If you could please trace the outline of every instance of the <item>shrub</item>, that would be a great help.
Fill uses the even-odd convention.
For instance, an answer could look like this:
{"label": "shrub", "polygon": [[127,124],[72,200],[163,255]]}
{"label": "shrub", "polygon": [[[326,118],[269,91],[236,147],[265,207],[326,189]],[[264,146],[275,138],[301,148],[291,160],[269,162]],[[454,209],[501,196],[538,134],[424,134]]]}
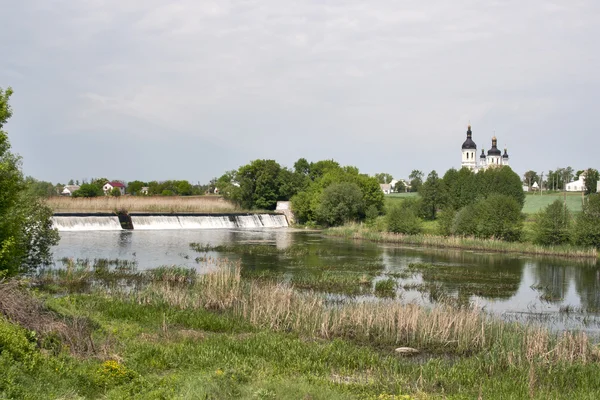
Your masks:
{"label": "shrub", "polygon": [[569,230],[571,217],[569,210],[563,202],[558,199],[536,215],[533,227],[534,235],[534,242],[538,244],[547,245],[557,245],[569,242],[570,238]]}
{"label": "shrub", "polygon": [[582,211],[577,218],[575,228],[575,241],[577,245],[586,246],[592,246],[600,248],[600,194],[592,194],[587,197],[587,201],[584,203]]}
{"label": "shrub", "polygon": [[414,234],[419,234],[422,230],[422,223],[418,216],[416,209],[418,206],[417,202],[408,201],[408,199],[399,205],[392,206],[388,211],[387,218],[388,231],[393,233]]}
{"label": "shrub", "polygon": [[317,222],[321,224],[331,226],[340,225],[350,221],[358,219],[364,208],[363,195],[358,185],[354,183],[342,182],[344,183],[335,183],[324,189],[320,199],[320,203],[316,210],[317,218]]}

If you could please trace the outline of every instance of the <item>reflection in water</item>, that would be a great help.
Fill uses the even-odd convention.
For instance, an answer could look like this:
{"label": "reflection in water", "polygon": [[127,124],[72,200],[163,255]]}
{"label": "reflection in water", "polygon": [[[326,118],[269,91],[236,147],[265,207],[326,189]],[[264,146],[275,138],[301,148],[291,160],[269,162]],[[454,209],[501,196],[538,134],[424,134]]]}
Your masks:
{"label": "reflection in water", "polygon": [[[596,265],[587,265],[579,261],[464,251],[415,248],[323,237],[316,233],[289,229],[235,230],[204,230],[61,232],[61,242],[55,249],[55,257],[123,259],[137,262],[140,269],[169,265],[178,265],[200,269],[205,268],[194,260],[198,257],[223,257],[241,261],[245,275],[262,274],[286,279],[300,287],[320,287],[333,293],[358,294],[372,293],[372,288],[379,279],[395,278],[400,288],[398,294],[403,300],[430,303],[450,295],[464,304],[474,302],[492,312],[505,315],[539,313],[559,315],[560,309],[600,311],[600,271]],[[237,250],[221,254],[214,252],[199,255],[188,247],[191,242],[213,245],[235,245]]]}

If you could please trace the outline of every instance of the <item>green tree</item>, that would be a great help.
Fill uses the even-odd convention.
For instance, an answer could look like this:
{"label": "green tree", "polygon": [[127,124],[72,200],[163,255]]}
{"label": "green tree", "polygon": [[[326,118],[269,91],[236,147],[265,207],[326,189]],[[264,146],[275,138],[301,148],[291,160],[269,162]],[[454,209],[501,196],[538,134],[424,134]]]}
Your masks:
{"label": "green tree", "polygon": [[442,192],[444,187],[435,170],[428,175],[427,179],[421,187],[419,193],[422,199],[421,215],[424,219],[433,220],[436,218],[437,212],[441,206],[443,201],[444,195]]}
{"label": "green tree", "polygon": [[585,194],[590,195],[588,194],[597,193],[597,184],[599,179],[600,181],[600,175],[597,169],[589,168],[584,172],[586,172],[585,177]]}
{"label": "green tree", "polygon": [[424,175],[422,171],[417,170],[413,170],[409,176],[411,189],[411,192],[418,192],[422,184],[422,182]]}
{"label": "green tree", "polygon": [[422,223],[417,214],[420,207],[419,202],[411,199],[407,199],[398,205],[393,205],[388,211],[386,216],[388,232],[407,234],[411,235],[420,233],[422,230]]}
{"label": "green tree", "polygon": [[592,246],[600,248],[600,194],[590,194],[587,198],[583,205],[582,212],[577,216],[575,228],[575,241],[577,245],[586,246]]}
{"label": "green tree", "polygon": [[316,211],[317,222],[324,225],[331,226],[341,225],[348,222],[357,220],[364,211],[364,206],[363,195],[359,186],[354,183],[343,182],[333,184],[324,189],[320,197],[320,201]]}
{"label": "green tree", "polygon": [[393,180],[393,176],[391,174],[387,173],[378,173],[373,176],[377,179],[377,180],[379,184],[388,184]]}
{"label": "green tree", "polygon": [[120,197],[121,195],[121,191],[118,187],[114,187],[111,191],[110,194],[111,196],[116,197]]}
{"label": "green tree", "polygon": [[535,171],[531,170],[529,170],[524,174],[523,179],[523,184],[528,186],[530,190],[532,186],[535,182],[538,182],[538,184],[542,184],[540,182],[539,176]]}
{"label": "green tree", "polygon": [[393,189],[393,191],[397,193],[401,193],[406,191],[406,186],[403,181],[397,181],[397,182],[392,189]]}
{"label": "green tree", "polygon": [[138,180],[134,180],[134,181],[129,182],[127,186],[127,192],[132,195],[142,195],[141,190],[143,187],[147,187],[149,185],[145,182],[143,182]]}
{"label": "green tree", "polygon": [[571,215],[566,205],[562,201],[557,199],[536,215],[533,226],[534,236],[534,242],[543,245],[559,245],[570,241],[570,227]]}
{"label": "green tree", "polygon": [[45,198],[56,196],[57,194],[55,187],[51,182],[39,181],[32,177],[29,176],[25,178],[25,182],[27,189],[28,193],[34,197]]}
{"label": "green tree", "polygon": [[13,275],[22,272],[26,272],[51,262],[51,246],[58,244],[58,233],[52,226],[51,217],[53,211],[27,190],[27,185],[20,169],[21,163],[20,157],[12,153],[8,134],[2,129],[12,114],[9,100],[13,92],[11,88],[4,90],[0,88],[0,276]]}
{"label": "green tree", "polygon": [[235,179],[239,185],[239,197],[237,200],[242,207],[248,209],[263,209],[274,210],[279,196],[279,175],[281,171],[281,167],[275,160],[253,160],[250,164],[240,167],[235,175]]}
{"label": "green tree", "polygon": [[494,238],[509,241],[519,241],[522,233],[523,217],[521,211],[521,206],[516,199],[510,196],[499,194],[492,194],[488,198],[480,200],[474,204],[466,206],[457,213],[453,225],[453,234],[457,235],[468,236],[472,235],[481,238]]}
{"label": "green tree", "polygon": [[81,185],[79,189],[72,193],[72,197],[98,197],[104,195],[102,188],[97,185],[89,183],[86,183]]}

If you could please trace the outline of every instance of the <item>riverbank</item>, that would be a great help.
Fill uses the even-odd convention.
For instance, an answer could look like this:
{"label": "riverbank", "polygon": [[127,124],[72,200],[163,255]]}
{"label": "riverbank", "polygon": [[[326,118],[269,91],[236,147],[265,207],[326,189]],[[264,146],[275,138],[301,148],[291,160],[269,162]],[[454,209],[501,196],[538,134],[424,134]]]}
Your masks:
{"label": "riverbank", "polygon": [[363,225],[352,224],[341,227],[325,229],[322,234],[330,236],[367,240],[377,242],[406,244],[426,247],[445,248],[507,253],[539,255],[574,258],[598,259],[598,251],[594,248],[583,248],[569,245],[555,246],[550,247],[537,245],[531,243],[513,242],[491,239],[479,239],[471,237],[447,237],[423,234],[415,235],[409,235],[380,232]]}
{"label": "riverbank", "polygon": [[[92,398],[325,399],[540,398],[598,398],[600,373],[598,348],[584,334],[566,332],[555,336],[544,329],[500,322],[475,309],[440,305],[431,309],[389,301],[328,305],[324,297],[308,291],[298,292],[284,283],[241,279],[240,266],[217,260],[214,273],[200,275],[185,269],[167,268],[141,273],[121,264],[111,270],[106,268],[54,270],[19,285],[13,281],[0,283],[0,306],[6,318],[0,316],[0,363],[4,372],[0,378],[0,394],[10,398]],[[420,352],[409,358],[394,350],[400,347],[412,347]]]}
{"label": "riverbank", "polygon": [[143,213],[219,213],[242,212],[246,211],[219,196],[210,196],[205,196],[135,196],[122,196],[118,197],[106,196],[90,198],[52,197],[45,200],[47,205],[56,213],[114,213],[120,211]]}

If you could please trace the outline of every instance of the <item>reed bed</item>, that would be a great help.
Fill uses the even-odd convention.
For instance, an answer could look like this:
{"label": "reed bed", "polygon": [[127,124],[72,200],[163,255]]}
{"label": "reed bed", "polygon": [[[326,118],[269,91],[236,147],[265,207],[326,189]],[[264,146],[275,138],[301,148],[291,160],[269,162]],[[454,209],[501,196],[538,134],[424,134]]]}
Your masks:
{"label": "reed bed", "polygon": [[119,197],[103,196],[104,197],[86,198],[58,197],[53,197],[46,200],[48,206],[52,208],[54,212],[91,213],[111,213],[120,211],[135,212],[180,213],[219,213],[240,211],[239,207],[219,196],[170,197],[164,196],[123,196]]}
{"label": "reed bed", "polygon": [[591,344],[586,334],[579,332],[566,332],[555,334],[542,327],[503,322],[492,317],[473,307],[454,307],[444,304],[428,308],[414,304],[404,304],[391,300],[381,300],[369,302],[352,302],[334,305],[328,304],[323,297],[313,292],[298,292],[288,284],[266,281],[242,280],[240,264],[233,267],[219,269],[215,272],[197,277],[194,284],[184,287],[163,282],[154,282],[146,290],[134,294],[135,301],[141,304],[166,304],[182,309],[208,309],[228,312],[259,327],[276,331],[295,332],[308,337],[329,339],[343,338],[378,347],[408,346],[432,353],[463,355],[479,354],[490,359],[494,365],[521,366],[530,364],[551,365],[562,363],[588,363],[600,360],[599,350]]}
{"label": "reed bed", "polygon": [[359,225],[330,228],[324,231],[325,235],[357,239],[361,239],[378,242],[397,243],[429,247],[486,251],[504,253],[515,253],[576,258],[598,259],[598,249],[591,247],[587,248],[568,245],[554,246],[543,246],[530,243],[514,242],[509,242],[497,239],[480,239],[472,237],[464,237],[452,236],[448,237],[422,234],[414,235],[397,234],[384,232],[378,232]]}

